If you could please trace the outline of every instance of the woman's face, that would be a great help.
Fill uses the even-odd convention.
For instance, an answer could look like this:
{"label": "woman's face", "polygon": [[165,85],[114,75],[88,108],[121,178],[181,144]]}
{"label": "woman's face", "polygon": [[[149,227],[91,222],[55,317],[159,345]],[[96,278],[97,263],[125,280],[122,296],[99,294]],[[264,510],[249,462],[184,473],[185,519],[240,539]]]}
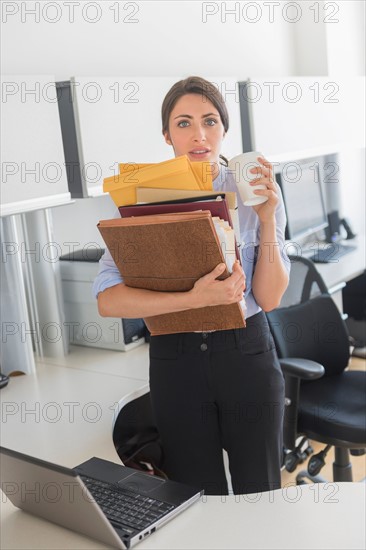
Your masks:
{"label": "woman's face", "polygon": [[186,94],[179,99],[171,112],[169,120],[169,131],[164,134],[166,142],[173,147],[175,156],[187,155],[191,161],[204,161],[213,163],[213,175],[215,178],[218,172],[219,155],[221,150],[221,146],[225,133],[224,128],[219,113],[212,103],[205,97],[200,94]]}

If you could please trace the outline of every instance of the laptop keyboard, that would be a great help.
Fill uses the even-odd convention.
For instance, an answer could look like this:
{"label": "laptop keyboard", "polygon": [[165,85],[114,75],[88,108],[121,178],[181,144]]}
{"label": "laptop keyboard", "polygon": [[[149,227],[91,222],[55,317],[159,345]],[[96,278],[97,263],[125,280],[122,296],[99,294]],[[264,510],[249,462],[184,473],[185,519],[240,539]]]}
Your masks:
{"label": "laptop keyboard", "polygon": [[80,476],[97,503],[101,508],[109,520],[124,530],[126,534],[132,535],[133,532],[142,530],[158,520],[172,510],[174,506],[152,498],[122,489],[118,489],[112,484],[107,483],[88,477]]}

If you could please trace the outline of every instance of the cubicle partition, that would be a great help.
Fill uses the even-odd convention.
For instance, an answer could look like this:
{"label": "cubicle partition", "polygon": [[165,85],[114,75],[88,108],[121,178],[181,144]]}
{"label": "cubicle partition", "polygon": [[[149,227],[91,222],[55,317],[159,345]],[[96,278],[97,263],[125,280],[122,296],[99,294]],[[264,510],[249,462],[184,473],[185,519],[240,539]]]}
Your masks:
{"label": "cubicle partition", "polygon": [[69,204],[71,200],[68,184],[57,103],[55,80],[53,75],[4,75],[2,79],[2,126],[1,231],[2,312],[1,371],[6,374],[15,371],[30,373],[35,369],[33,352],[50,355],[64,355],[65,349],[60,333],[63,323],[63,312],[59,292],[58,280],[53,259],[54,252],[49,245],[52,240],[52,229],[47,209],[54,206]]}
{"label": "cubicle partition", "polygon": [[359,230],[364,229],[364,211],[359,205],[364,204],[365,198],[365,83],[365,76],[336,76],[297,76],[271,77],[255,76],[239,81],[239,90],[243,144],[243,151],[259,150],[263,152],[271,162],[288,162],[323,155],[333,156],[328,165],[324,188],[328,215],[338,211],[340,217],[348,216]]}

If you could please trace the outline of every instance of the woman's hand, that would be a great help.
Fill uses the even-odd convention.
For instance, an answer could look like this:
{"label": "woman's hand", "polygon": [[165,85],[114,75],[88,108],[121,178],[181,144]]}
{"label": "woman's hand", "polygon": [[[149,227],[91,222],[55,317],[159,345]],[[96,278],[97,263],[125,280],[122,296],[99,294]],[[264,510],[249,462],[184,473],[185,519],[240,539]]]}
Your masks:
{"label": "woman's hand", "polygon": [[258,174],[257,178],[252,180],[250,185],[255,187],[257,185],[261,184],[266,186],[266,189],[254,189],[254,193],[261,196],[266,196],[269,198],[266,202],[253,206],[261,222],[264,223],[274,221],[275,217],[275,212],[279,199],[277,193],[276,183],[274,182],[272,165],[265,159],[261,157],[258,157],[258,162],[263,166],[259,167],[255,167],[250,170],[251,173]]}
{"label": "woman's hand", "polygon": [[223,305],[241,302],[243,297],[243,293],[245,289],[245,276],[238,260],[234,264],[232,274],[224,280],[216,280],[225,270],[225,264],[219,264],[211,272],[197,280],[190,292],[192,297],[192,301],[195,308],[218,305]]}

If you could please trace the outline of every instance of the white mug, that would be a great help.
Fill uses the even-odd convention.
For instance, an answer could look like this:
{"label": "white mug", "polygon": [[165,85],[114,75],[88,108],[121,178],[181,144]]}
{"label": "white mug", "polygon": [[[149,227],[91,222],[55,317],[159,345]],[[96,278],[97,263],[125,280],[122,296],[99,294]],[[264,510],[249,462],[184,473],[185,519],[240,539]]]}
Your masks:
{"label": "white mug", "polygon": [[262,184],[251,186],[250,181],[259,177],[260,175],[250,172],[251,168],[258,166],[263,167],[257,160],[257,157],[263,157],[262,153],[257,151],[253,151],[240,154],[231,159],[228,166],[229,170],[232,171],[234,176],[241,199],[244,205],[251,206],[260,204],[268,200],[268,196],[262,196],[254,194],[254,190],[259,189],[266,189],[267,187]]}

